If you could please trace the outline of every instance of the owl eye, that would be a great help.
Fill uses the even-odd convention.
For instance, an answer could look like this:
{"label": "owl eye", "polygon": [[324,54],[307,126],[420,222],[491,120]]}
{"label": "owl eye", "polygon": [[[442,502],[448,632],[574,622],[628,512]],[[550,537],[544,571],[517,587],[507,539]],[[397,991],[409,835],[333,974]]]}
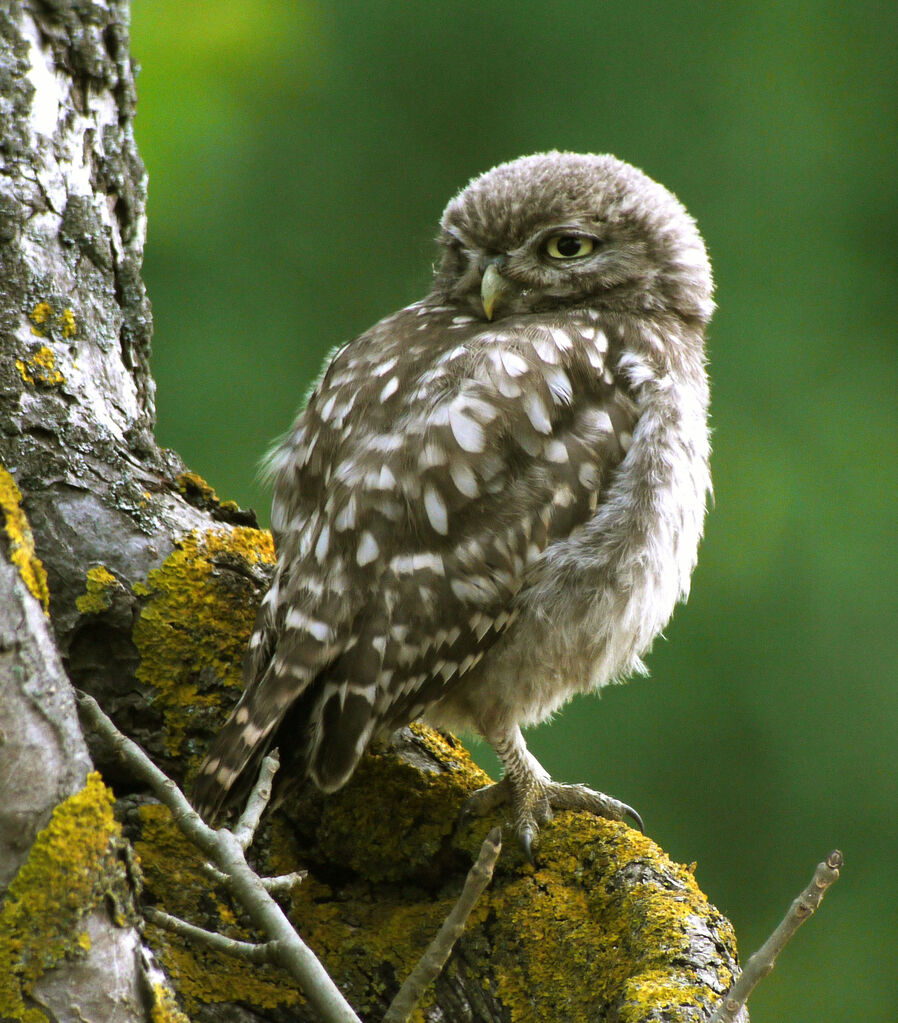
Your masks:
{"label": "owl eye", "polygon": [[595,241],[591,237],[572,234],[559,234],[548,239],[544,246],[544,250],[548,256],[554,259],[570,260],[584,257],[592,253],[595,247]]}

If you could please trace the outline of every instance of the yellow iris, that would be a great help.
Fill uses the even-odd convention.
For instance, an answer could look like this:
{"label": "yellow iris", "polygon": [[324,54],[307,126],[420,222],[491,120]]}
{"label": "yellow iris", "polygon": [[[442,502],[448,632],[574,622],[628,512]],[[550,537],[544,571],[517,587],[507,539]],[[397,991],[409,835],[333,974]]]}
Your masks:
{"label": "yellow iris", "polygon": [[545,245],[545,251],[551,258],[564,260],[580,258],[591,254],[594,249],[595,242],[591,237],[569,234],[559,234],[550,238]]}

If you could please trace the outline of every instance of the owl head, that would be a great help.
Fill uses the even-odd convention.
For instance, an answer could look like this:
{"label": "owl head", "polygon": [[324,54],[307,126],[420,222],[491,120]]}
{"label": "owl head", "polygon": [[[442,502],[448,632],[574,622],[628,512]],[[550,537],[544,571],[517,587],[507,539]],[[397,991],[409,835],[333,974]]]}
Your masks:
{"label": "owl head", "polygon": [[673,194],[638,169],[610,155],[575,154],[553,151],[506,162],[473,179],[447,206],[442,217],[439,241],[444,254],[436,276],[436,291],[447,299],[470,306],[479,315],[491,319],[580,305],[632,313],[668,313],[704,325],[713,311],[711,270],[704,244],[695,223]]}

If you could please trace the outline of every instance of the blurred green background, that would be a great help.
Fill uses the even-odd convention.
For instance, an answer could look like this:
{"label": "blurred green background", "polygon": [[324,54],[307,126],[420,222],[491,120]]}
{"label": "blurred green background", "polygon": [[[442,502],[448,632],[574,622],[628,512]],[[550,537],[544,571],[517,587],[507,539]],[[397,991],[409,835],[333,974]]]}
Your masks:
{"label": "blurred green background", "polygon": [[640,808],[650,834],[681,862],[697,861],[698,881],[736,926],[744,959],[761,943],[824,854],[838,845],[847,861],[842,879],[751,1001],[755,1023],[857,1019],[893,1022],[898,998],[898,691],[896,323],[896,118],[896,9],[881,3],[812,3],[385,2],[294,3],[277,0],[133,0],[133,52],[140,64],[138,140],[150,174],[150,220],[145,269],[156,320],[153,364],[158,385],[158,436],[228,497],[255,507],[266,522],[269,498],[255,480],[257,459],[289,422],[325,352],[428,289],[436,223],[445,201],[473,175],[504,159],[547,148],[615,152],[672,188],[697,218],[716,264],[719,310],[711,329],[716,497],[691,596],[651,655],[652,676],[575,703],[530,736],[531,748],[557,779],[591,782]]}

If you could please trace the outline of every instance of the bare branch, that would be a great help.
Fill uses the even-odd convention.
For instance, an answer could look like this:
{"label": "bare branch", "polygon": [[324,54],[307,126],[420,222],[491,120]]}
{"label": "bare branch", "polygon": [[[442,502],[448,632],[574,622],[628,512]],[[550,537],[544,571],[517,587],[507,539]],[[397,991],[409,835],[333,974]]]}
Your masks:
{"label": "bare branch", "polygon": [[251,845],[263,813],[271,797],[271,782],[279,767],[279,757],[277,749],[264,756],[258,777],[248,798],[244,809],[233,831],[234,835],[242,849],[246,850]]}
{"label": "bare branch", "polygon": [[383,1023],[406,1023],[425,990],[440,974],[456,942],[463,933],[467,919],[474,906],[490,881],[501,849],[501,830],[495,827],[489,833],[483,843],[477,860],[470,870],[458,899],[432,942],[399,990],[383,1019]]}
{"label": "bare branch", "polygon": [[824,861],[818,864],[811,882],[792,903],[787,914],[760,949],[749,959],[744,970],[733,983],[708,1023],[733,1023],[756,986],[774,967],[777,956],[794,935],[798,928],[815,912],[828,888],[838,879],[843,861],[842,853],[835,849]]}
{"label": "bare branch", "polygon": [[145,907],[142,913],[150,923],[180,935],[216,951],[222,952],[255,963],[269,963],[278,961],[278,952],[276,943],[270,942],[260,944],[238,940],[194,925],[180,918],[151,907]]}
{"label": "bare branch", "polygon": [[140,747],[121,733],[92,697],[80,692],[76,699],[87,723],[108,741],[136,775],[149,784],[161,802],[169,808],[178,827],[227,876],[230,889],[254,922],[276,948],[277,960],[302,986],[303,992],[325,1023],[362,1023],[315,955],[301,939],[284,913],[268,892],[258,876],[246,862],[244,850],[228,829],[212,830],[193,809],[180,789],[151,761]]}

